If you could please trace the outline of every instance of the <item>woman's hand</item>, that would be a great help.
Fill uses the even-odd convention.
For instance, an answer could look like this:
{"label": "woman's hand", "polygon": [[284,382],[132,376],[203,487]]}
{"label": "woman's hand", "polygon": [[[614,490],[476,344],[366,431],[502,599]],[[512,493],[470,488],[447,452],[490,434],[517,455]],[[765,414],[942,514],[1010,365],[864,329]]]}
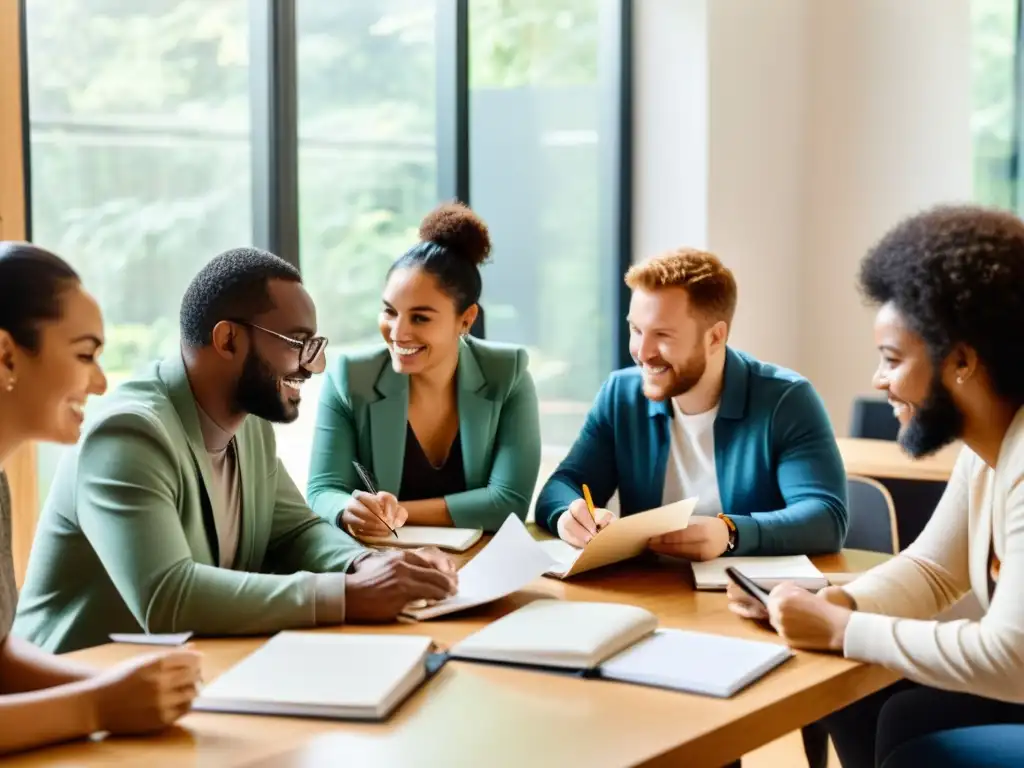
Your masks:
{"label": "woman's hand", "polygon": [[815,594],[790,583],[777,585],[770,593],[767,608],[736,585],[728,584],[727,591],[730,610],[742,617],[757,620],[767,620],[787,644],[794,648],[842,651],[846,627],[854,607],[853,599],[840,587],[828,587]]}
{"label": "woman's hand", "polygon": [[391,529],[401,528],[408,520],[408,511],[400,505],[394,495],[386,492],[380,492],[373,494],[358,490],[353,492],[342,514],[342,526],[352,535],[358,538],[366,538],[387,537],[391,535]]}

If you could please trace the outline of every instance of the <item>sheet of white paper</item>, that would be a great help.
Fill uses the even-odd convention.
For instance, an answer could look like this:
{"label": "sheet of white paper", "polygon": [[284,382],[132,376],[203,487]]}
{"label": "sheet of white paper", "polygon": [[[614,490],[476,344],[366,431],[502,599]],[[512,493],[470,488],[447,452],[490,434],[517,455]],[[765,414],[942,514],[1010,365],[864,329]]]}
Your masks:
{"label": "sheet of white paper", "polygon": [[109,636],[112,642],[119,643],[149,645],[172,646],[179,646],[185,644],[192,636],[193,632],[180,632],[182,633],[164,634],[122,633],[111,633]]}
{"label": "sheet of white paper", "polygon": [[495,535],[479,553],[458,572],[459,588],[457,594],[447,599],[426,607],[408,607],[402,612],[408,616],[421,620],[433,618],[487,603],[517,591],[539,577],[554,564],[552,558],[533,538],[519,519],[514,515],[510,514]]}
{"label": "sheet of white paper", "polygon": [[692,563],[696,587],[700,589],[720,590],[725,589],[729,581],[724,569],[729,565],[767,589],[769,589],[784,581],[791,581],[808,589],[818,589],[828,586],[828,581],[806,555],[795,556],[735,557],[721,557],[709,561]]}
{"label": "sheet of white paper", "polygon": [[550,539],[537,542],[552,558],[556,564],[554,569],[561,573],[568,572],[577,558],[580,556],[583,550],[573,546],[561,539]]}
{"label": "sheet of white paper", "polygon": [[793,655],[786,646],[770,643],[684,630],[660,629],[603,663],[600,668],[602,676],[606,678],[720,697],[731,696]]}

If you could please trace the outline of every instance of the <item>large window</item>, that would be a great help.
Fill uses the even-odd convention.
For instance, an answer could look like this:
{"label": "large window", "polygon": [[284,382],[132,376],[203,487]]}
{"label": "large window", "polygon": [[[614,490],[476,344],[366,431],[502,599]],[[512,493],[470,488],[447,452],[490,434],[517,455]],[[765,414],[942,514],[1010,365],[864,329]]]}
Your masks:
{"label": "large window", "polygon": [[[251,209],[247,0],[49,0],[26,3],[32,240],[70,259],[105,312],[107,345],[102,360],[113,385],[178,346],[178,305],[187,283],[204,262],[222,250],[251,242]],[[45,447],[40,453],[41,490],[45,493],[59,450]]]}
{"label": "large window", "polygon": [[616,278],[619,260],[602,247],[602,223],[615,214],[602,209],[601,168],[615,139],[603,124],[600,61],[600,14],[612,6],[601,0],[470,0],[470,184],[472,204],[488,222],[494,241],[494,260],[483,271],[487,337],[522,344],[530,350],[532,372],[540,396],[544,444],[556,458],[574,439],[599,385],[614,364],[613,324],[623,322],[605,300],[605,285]]}
{"label": "large window", "polygon": [[[630,162],[623,137],[629,107],[613,84],[625,82],[626,53],[610,30],[628,18],[627,0],[38,0],[26,7],[32,238],[72,261],[105,310],[108,344],[102,360],[114,386],[151,361],[176,351],[179,300],[189,280],[208,259],[227,248],[248,244],[270,249],[297,264],[317,305],[320,331],[330,339],[329,355],[379,340],[376,323],[384,275],[391,262],[416,242],[419,220],[442,199],[459,196],[480,212],[493,231],[494,259],[484,270],[485,336],[528,346],[541,401],[543,436],[551,458],[572,441],[602,379],[620,362],[621,272],[629,254],[627,230],[608,225],[627,215],[613,195],[629,193],[611,168]],[[277,429],[281,456],[303,488],[322,376],[309,384],[299,422]],[[45,494],[58,450],[41,449],[41,490]]]}
{"label": "large window", "polygon": [[972,32],[972,109],[971,120],[974,198],[979,202],[1004,208],[1021,210],[1024,202],[1018,191],[1018,135],[1016,119],[1020,96],[1017,91],[1016,65],[1020,0],[971,0]]}
{"label": "large window", "polygon": [[[377,322],[386,267],[417,241],[418,222],[437,201],[437,158],[435,144],[435,55],[436,11],[433,0],[301,0],[296,7],[300,264],[304,280],[318,308],[319,329],[329,340],[328,359],[344,349],[380,341]],[[295,480],[304,488],[319,393],[323,376],[313,378],[304,390],[304,406],[296,423],[277,429],[282,456]]]}

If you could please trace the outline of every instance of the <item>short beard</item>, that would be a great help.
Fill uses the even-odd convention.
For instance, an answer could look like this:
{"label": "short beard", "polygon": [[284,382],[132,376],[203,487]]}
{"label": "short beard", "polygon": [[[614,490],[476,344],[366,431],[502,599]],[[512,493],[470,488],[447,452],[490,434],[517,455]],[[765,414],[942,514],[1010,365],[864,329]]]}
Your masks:
{"label": "short beard", "polygon": [[962,436],[964,418],[953,400],[952,396],[936,374],[933,379],[929,394],[925,402],[919,407],[915,407],[911,419],[899,434],[898,441],[902,448],[913,458],[922,458],[934,453]]}
{"label": "short beard", "polygon": [[291,423],[299,416],[297,409],[290,410],[282,398],[278,385],[278,379],[273,370],[259,355],[254,349],[250,348],[243,365],[242,371],[236,386],[234,398],[235,406],[240,412],[247,413],[274,423]]}
{"label": "short beard", "polygon": [[650,395],[645,385],[644,393],[648,398],[657,402],[671,399],[687,393],[697,385],[705,373],[707,365],[707,357],[702,348],[698,348],[687,361],[681,372],[677,373],[673,370],[674,381],[671,386],[655,397]]}

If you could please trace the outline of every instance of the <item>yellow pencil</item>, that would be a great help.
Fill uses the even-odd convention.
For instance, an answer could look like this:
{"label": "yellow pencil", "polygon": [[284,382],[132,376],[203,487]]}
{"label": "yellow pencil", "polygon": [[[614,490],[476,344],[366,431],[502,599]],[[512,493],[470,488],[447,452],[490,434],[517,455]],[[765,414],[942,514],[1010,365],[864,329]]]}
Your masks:
{"label": "yellow pencil", "polygon": [[583,484],[582,489],[587,507],[595,523],[597,522],[596,518],[595,509],[589,488],[587,484]]}

